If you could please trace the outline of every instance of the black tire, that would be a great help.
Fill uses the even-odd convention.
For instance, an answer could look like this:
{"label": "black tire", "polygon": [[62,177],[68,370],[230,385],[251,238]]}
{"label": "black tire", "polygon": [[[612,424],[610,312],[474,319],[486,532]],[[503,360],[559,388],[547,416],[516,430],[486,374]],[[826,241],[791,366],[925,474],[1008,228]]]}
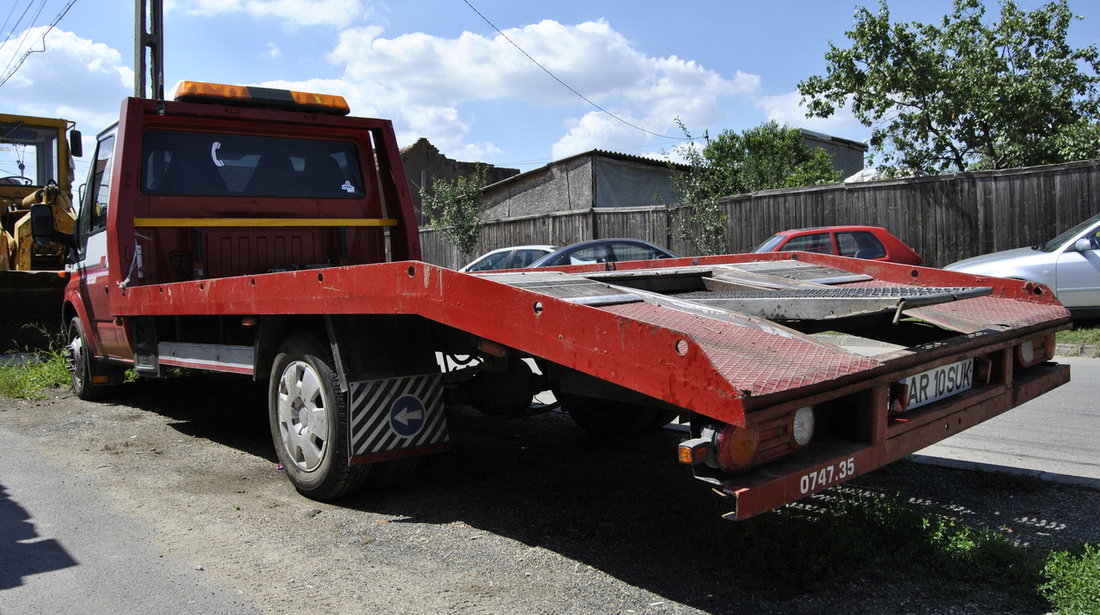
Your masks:
{"label": "black tire", "polygon": [[468,384],[473,393],[471,402],[473,406],[485,414],[492,416],[503,416],[519,414],[529,409],[533,395],[532,388],[534,376],[529,365],[522,360],[516,359],[509,362],[506,370],[502,372],[481,372]]}
{"label": "black tire", "polygon": [[368,465],[349,465],[347,426],[348,422],[347,395],[340,392],[330,348],[312,335],[298,333],[291,336],[281,346],[274,360],[269,383],[269,426],[279,460],[291,482],[302,495],[317,500],[334,499],[356,490],[362,486],[372,468]]}
{"label": "black tire", "polygon": [[108,391],[107,387],[94,384],[93,379],[103,374],[96,361],[92,358],[88,341],[79,317],[75,317],[70,320],[68,331],[68,365],[71,377],[71,388],[75,395],[82,400],[91,401],[99,400],[105,397]]}
{"label": "black tire", "polygon": [[668,413],[664,410],[647,406],[567,394],[558,395],[563,407],[577,425],[594,436],[615,438],[636,435],[645,431],[658,428],[669,421],[660,421]]}
{"label": "black tire", "polygon": [[679,414],[676,410],[662,409],[654,409],[656,410],[651,420],[643,427],[643,431],[656,431],[662,428],[677,418]]}

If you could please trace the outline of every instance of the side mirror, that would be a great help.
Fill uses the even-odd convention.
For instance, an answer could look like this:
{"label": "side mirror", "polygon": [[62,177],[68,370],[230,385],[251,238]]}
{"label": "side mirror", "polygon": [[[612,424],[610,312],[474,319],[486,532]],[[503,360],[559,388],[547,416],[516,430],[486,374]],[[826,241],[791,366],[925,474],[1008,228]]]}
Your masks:
{"label": "side mirror", "polygon": [[1092,240],[1088,238],[1082,238],[1077,240],[1074,244],[1074,250],[1081,252],[1090,251],[1095,249]]}
{"label": "side mirror", "polygon": [[42,246],[48,245],[53,240],[54,232],[54,222],[52,206],[44,204],[33,204],[30,208],[30,221],[33,240],[35,244]]}
{"label": "side mirror", "polygon": [[72,157],[82,157],[83,153],[82,138],[81,132],[76,129],[69,131],[69,152]]}

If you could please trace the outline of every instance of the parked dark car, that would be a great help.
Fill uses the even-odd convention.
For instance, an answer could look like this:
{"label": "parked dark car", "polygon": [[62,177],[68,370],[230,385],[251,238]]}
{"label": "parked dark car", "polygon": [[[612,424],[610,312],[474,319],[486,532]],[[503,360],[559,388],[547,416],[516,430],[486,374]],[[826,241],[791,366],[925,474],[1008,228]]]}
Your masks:
{"label": "parked dark car", "polygon": [[922,264],[922,258],[911,248],[884,228],[871,226],[846,225],[785,230],[774,235],[756,248],[753,252],[792,251],[802,251],[824,253],[865,259],[886,261],[914,265]]}
{"label": "parked dark car", "polygon": [[584,241],[566,246],[532,263],[529,267],[549,267],[643,260],[648,260],[678,257],[674,253],[644,241],[633,239],[614,238]]}

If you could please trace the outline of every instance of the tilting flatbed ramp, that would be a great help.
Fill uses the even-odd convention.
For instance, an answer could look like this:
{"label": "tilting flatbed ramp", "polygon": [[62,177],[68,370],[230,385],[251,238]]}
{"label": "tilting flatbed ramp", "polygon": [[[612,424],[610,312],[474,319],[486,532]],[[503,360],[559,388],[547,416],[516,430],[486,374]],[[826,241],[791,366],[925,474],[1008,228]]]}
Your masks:
{"label": "tilting flatbed ramp", "polygon": [[[737,428],[753,435],[756,452],[748,469],[737,475],[713,459],[723,451],[691,451],[697,475],[736,500],[735,518],[743,518],[799,498],[882,465],[1019,404],[1068,380],[1067,367],[1048,364],[1054,332],[1069,325],[1068,314],[1044,287],[951,272],[817,255],[780,253],[616,264],[616,269],[589,266],[557,271],[530,270],[473,276],[417,262],[340,267],[120,289],[124,303],[145,306],[133,313],[192,314],[410,314],[488,340],[556,369],[583,375],[681,412],[697,440],[711,430]],[[896,344],[901,350],[868,357],[810,335],[821,330],[846,332]],[[955,378],[962,364],[972,382],[946,398],[933,401],[920,380]],[[812,443],[793,442],[794,418],[810,407],[818,420]]]}

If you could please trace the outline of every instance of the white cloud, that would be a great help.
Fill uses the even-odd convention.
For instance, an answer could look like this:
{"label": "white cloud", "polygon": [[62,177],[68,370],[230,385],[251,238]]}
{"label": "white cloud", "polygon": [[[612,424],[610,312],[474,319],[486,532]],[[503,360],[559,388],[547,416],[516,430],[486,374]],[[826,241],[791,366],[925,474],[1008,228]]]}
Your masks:
{"label": "white cloud", "polygon": [[757,102],[758,108],[764,110],[768,119],[797,128],[803,128],[835,136],[856,139],[867,131],[854,116],[848,106],[840,108],[829,118],[806,118],[806,107],[801,106],[801,96],[797,90],[784,94],[761,97]]}
{"label": "white cloud", "polygon": [[280,48],[277,44],[273,43],[268,43],[266,48],[266,52],[261,57],[272,59],[277,59],[281,57],[282,53]]}
{"label": "white cloud", "polygon": [[552,145],[552,155],[556,160],[594,149],[624,150],[642,146],[647,142],[646,134],[629,126],[605,113],[594,111],[586,114],[572,124],[568,133]]}
{"label": "white cloud", "polygon": [[[734,96],[749,96],[760,88],[760,77],[739,72],[727,78],[694,62],[674,57],[654,58],[637,51],[627,39],[602,20],[567,26],[550,19],[535,24],[506,30],[493,38],[467,32],[450,39],[416,32],[386,39],[379,25],[343,30],[328,60],[344,67],[343,80],[360,93],[349,95],[349,102],[363,101],[384,117],[394,118],[400,135],[426,136],[447,155],[456,155],[470,127],[460,111],[466,103],[505,99],[540,106],[571,106],[583,114],[569,121],[567,132],[553,147],[555,157],[594,148],[623,149],[644,146],[652,137],[591,107],[553,77],[558,78],[602,108],[654,133],[679,136],[673,120],[678,116],[691,125],[711,125],[724,119],[724,100]],[[512,44],[509,39],[524,50],[538,65]]]}
{"label": "white cloud", "polygon": [[[27,33],[27,39],[36,41],[34,45],[18,51],[15,58],[16,64],[27,49],[43,50],[26,56],[20,67],[0,89],[6,112],[52,117],[63,117],[77,122],[86,134],[96,132],[115,119],[122,99],[132,93],[134,77],[132,68],[124,65],[120,53],[104,44],[82,38],[70,32],[55,28],[46,35],[43,48],[42,37],[46,27],[38,27]],[[0,66],[8,65],[10,55],[0,55]],[[11,54],[16,51],[5,46],[4,51]]]}
{"label": "white cloud", "polygon": [[71,32],[55,28],[46,34],[43,51],[43,35],[47,27],[38,27],[27,32],[26,40],[35,43],[17,51],[11,45],[3,48],[8,55],[0,54],[0,66],[8,66],[11,59],[13,68],[28,49],[42,50],[27,56],[19,68],[0,89],[4,112],[50,118],[60,118],[73,121],[84,136],[85,153],[83,158],[77,160],[77,179],[81,182],[94,148],[95,134],[117,120],[122,100],[133,93],[133,69],[122,64],[122,54],[106,45],[82,38]]}
{"label": "white cloud", "polygon": [[279,20],[286,28],[321,26],[341,28],[348,26],[369,13],[361,0],[193,0],[187,1],[170,2],[165,8],[166,12],[179,10],[188,15],[203,16],[217,16],[243,14],[259,19],[268,18]]}

